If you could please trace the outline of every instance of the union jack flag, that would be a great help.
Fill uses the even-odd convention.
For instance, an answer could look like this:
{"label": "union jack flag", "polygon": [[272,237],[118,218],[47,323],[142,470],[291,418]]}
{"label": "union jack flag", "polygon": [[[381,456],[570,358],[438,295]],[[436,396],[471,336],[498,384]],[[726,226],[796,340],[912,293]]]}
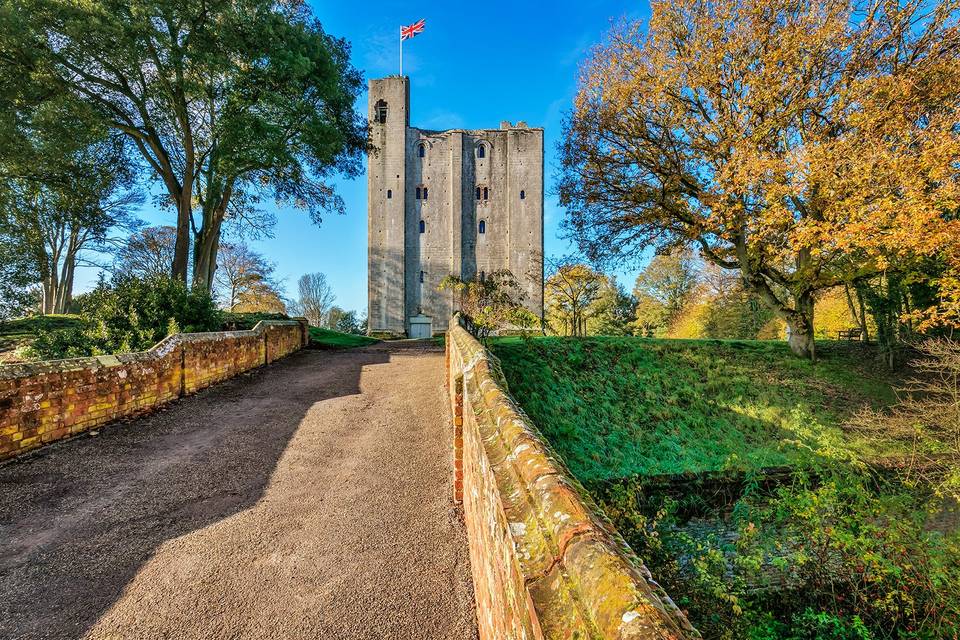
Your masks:
{"label": "union jack flag", "polygon": [[417,22],[409,26],[401,26],[400,33],[401,31],[401,41],[412,38],[417,34],[423,32],[425,24],[425,19],[422,19]]}

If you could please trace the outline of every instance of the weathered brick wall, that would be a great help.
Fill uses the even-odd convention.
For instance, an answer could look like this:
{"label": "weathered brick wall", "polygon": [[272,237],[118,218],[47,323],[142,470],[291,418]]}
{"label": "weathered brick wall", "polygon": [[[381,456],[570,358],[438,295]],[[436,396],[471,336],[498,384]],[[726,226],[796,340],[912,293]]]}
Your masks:
{"label": "weathered brick wall", "polygon": [[462,498],[468,533],[481,639],[675,639],[700,637],[611,525],[599,515],[595,503],[547,446],[537,430],[509,396],[496,360],[469,333],[453,322],[446,338],[449,393],[456,424],[456,490]]}
{"label": "weathered brick wall", "polygon": [[172,335],[147,352],[0,366],[0,460],[15,456],[53,441],[73,435],[118,419],[150,410],[172,400],[283,357],[305,346],[308,341],[306,320],[260,322],[251,331],[243,331]]}

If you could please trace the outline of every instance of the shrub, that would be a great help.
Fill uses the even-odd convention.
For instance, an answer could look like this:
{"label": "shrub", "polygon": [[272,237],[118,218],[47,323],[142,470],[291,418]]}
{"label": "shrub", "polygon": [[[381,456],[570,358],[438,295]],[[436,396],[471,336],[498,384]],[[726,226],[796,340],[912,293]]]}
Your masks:
{"label": "shrub", "polygon": [[679,501],[653,491],[639,478],[598,485],[592,490],[607,515],[705,637],[729,640],[863,640],[956,638],[946,631],[960,628],[960,532],[939,522],[950,506],[897,484],[873,478],[855,466],[836,465],[832,470],[823,465],[814,475],[798,471],[791,482],[771,490],[751,486],[724,516],[701,503],[699,496],[685,496]]}
{"label": "shrub", "polygon": [[109,283],[102,279],[94,290],[76,298],[81,320],[78,326],[63,330],[41,333],[31,347],[31,356],[43,359],[49,359],[121,353],[148,349],[171,333],[212,331],[220,329],[221,318],[207,292],[191,291],[182,283],[166,277],[154,276],[139,278],[128,276],[116,276]]}

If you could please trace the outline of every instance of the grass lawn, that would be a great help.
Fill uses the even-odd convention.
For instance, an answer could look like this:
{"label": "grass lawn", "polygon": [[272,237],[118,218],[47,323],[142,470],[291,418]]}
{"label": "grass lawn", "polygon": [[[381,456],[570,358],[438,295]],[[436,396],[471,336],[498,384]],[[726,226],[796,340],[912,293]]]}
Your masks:
{"label": "grass lawn", "polygon": [[380,341],[364,335],[347,334],[327,329],[315,327],[310,327],[309,331],[310,333],[311,344],[318,347],[335,349],[352,348],[369,345]]}
{"label": "grass lawn", "polygon": [[578,339],[546,337],[524,341],[519,338],[494,339],[491,348],[500,359],[511,393],[583,483],[636,475],[726,470],[751,470],[769,466],[801,463],[812,451],[851,448],[868,457],[902,453],[905,443],[868,441],[841,428],[845,418],[865,405],[882,406],[894,401],[890,377],[880,364],[874,367],[863,351],[842,347],[824,348],[822,360],[815,364],[791,356],[786,343],[757,341],[706,341],[605,337]]}

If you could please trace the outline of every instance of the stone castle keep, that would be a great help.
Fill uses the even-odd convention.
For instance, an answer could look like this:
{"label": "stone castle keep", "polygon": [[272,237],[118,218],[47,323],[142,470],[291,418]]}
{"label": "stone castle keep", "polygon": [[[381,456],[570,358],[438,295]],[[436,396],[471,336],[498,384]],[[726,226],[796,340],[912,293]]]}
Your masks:
{"label": "stone castle keep", "polygon": [[394,76],[369,81],[369,115],[374,150],[368,154],[368,311],[370,333],[406,334],[411,337],[426,337],[445,330],[455,307],[452,291],[438,291],[439,283],[450,274],[469,280],[506,268],[521,283],[527,308],[542,317],[543,293],[543,129],[503,121],[499,129],[429,131],[410,126],[410,90],[408,77]]}

